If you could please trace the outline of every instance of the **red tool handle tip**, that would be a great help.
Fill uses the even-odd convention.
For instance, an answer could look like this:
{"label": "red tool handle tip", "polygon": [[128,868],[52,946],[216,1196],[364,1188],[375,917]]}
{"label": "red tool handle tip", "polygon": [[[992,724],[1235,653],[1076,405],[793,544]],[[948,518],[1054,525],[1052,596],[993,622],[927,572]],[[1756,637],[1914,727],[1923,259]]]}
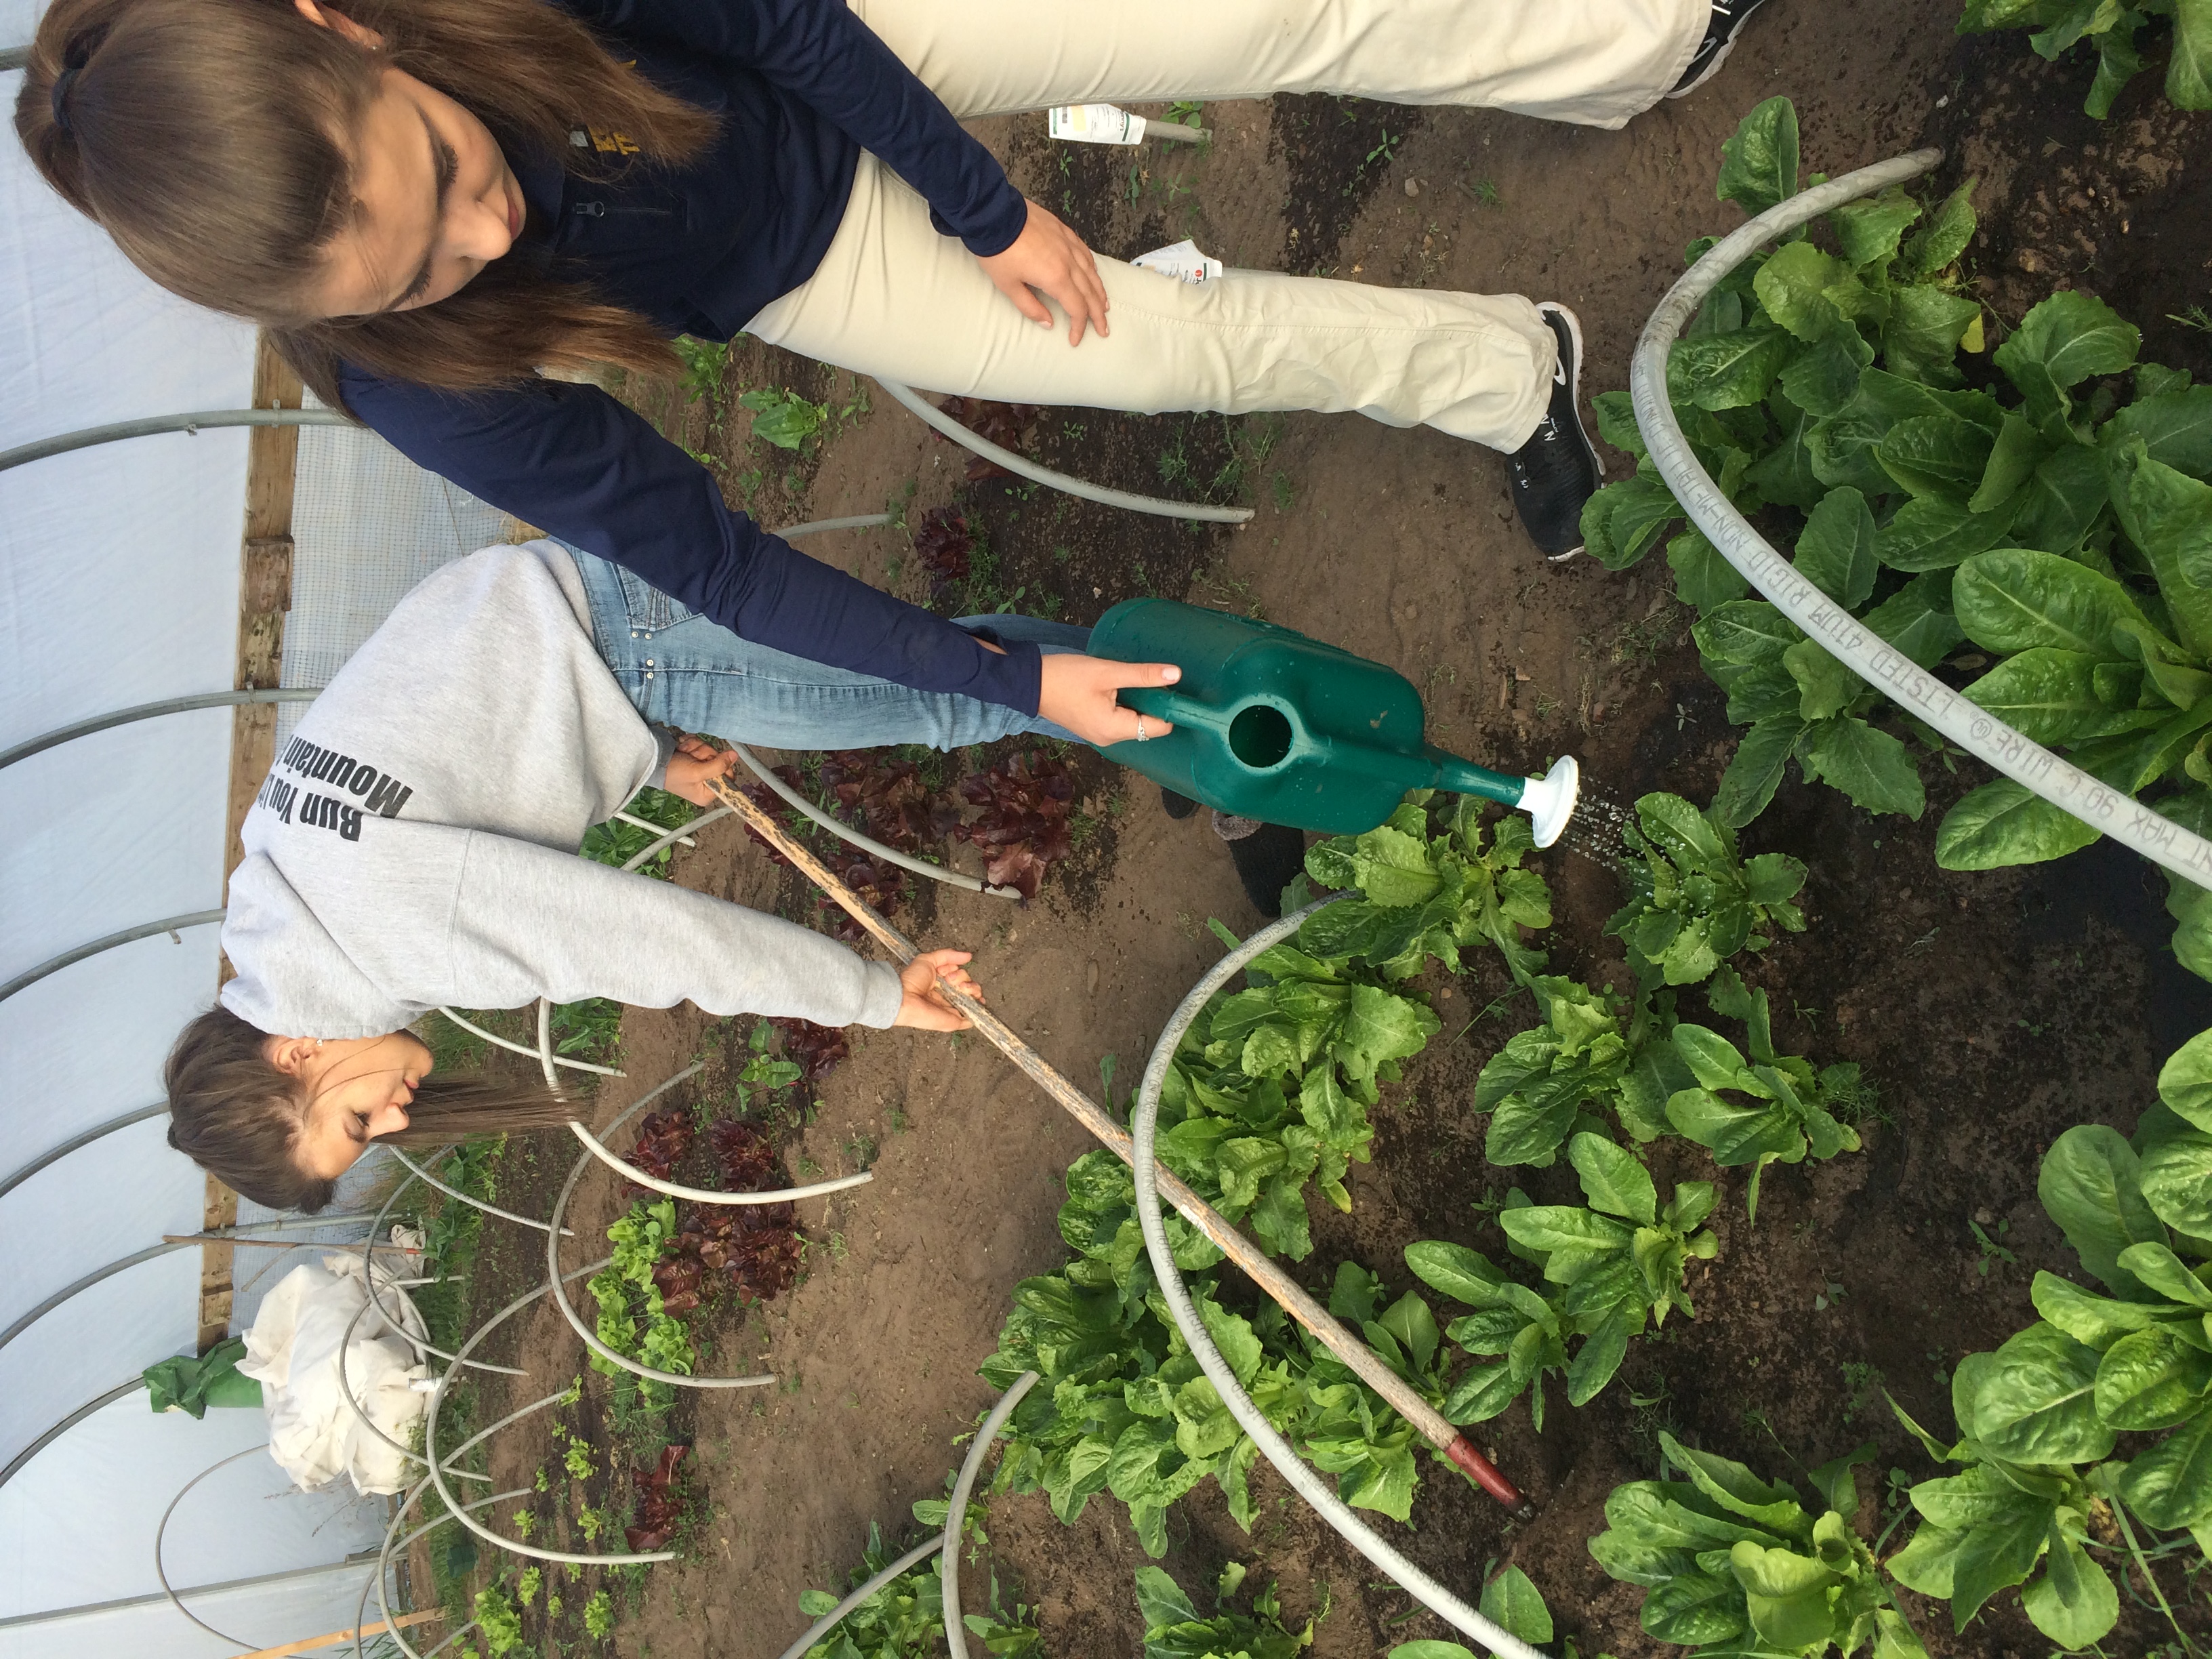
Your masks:
{"label": "red tool handle tip", "polygon": [[1462,1436],[1456,1437],[1446,1449],[1447,1456],[1488,1493],[1511,1511],[1523,1508],[1523,1498],[1517,1489]]}

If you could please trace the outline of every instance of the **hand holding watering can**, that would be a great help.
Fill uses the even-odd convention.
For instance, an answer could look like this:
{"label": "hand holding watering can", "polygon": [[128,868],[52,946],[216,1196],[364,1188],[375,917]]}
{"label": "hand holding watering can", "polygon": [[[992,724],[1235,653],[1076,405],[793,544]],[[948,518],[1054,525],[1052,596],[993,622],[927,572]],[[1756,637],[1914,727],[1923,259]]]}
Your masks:
{"label": "hand holding watering can", "polygon": [[1476,794],[1530,813],[1539,848],[1556,842],[1575,810],[1580,774],[1575,759],[1563,756],[1541,779],[1498,773],[1441,750],[1424,740],[1425,710],[1414,685],[1388,667],[1274,624],[1163,599],[1145,598],[1117,604],[1094,627],[1087,651],[1093,656],[1124,661],[1175,662],[1183,672],[1176,687],[1122,690],[1121,705],[1173,724],[1174,729],[1145,742],[1121,741],[1105,750],[1115,761],[1224,813],[1329,834],[1359,834],[1382,823],[1408,789],[1433,788]]}

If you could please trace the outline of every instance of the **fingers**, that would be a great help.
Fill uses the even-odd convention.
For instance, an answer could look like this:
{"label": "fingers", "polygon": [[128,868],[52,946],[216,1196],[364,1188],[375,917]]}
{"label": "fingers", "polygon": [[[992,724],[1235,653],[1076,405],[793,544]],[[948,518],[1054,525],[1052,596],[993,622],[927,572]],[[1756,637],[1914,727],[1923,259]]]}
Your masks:
{"label": "fingers", "polygon": [[1037,298],[1029,283],[1017,280],[1011,283],[1002,283],[999,285],[1024,315],[1041,325],[1048,328],[1052,326],[1053,319],[1049,309]]}
{"label": "fingers", "polygon": [[1182,670],[1173,663],[1127,664],[1105,659],[1093,659],[1103,671],[1100,684],[1115,689],[1176,684],[1180,680]]}

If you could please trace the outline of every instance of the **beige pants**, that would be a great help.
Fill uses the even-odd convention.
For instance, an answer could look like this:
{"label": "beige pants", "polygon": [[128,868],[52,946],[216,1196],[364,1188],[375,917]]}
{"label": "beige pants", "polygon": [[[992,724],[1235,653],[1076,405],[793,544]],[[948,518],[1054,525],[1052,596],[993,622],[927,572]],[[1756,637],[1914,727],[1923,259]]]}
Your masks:
{"label": "beige pants", "polygon": [[[1101,258],[1113,333],[1069,347],[1065,320],[1048,331],[1019,315],[958,240],[937,234],[922,198],[872,155],[863,155],[845,218],[815,276],[754,317],[747,331],[810,357],[939,392],[1139,411],[1356,410],[1393,427],[1422,424],[1505,450],[1518,448],[1542,418],[1555,367],[1556,343],[1528,299],[1394,289],[1242,270],[1197,286]],[[1613,129],[1650,106],[1679,80],[1704,33],[1710,0],[851,0],[854,9],[961,118],[1091,101],[1221,100],[1320,89],[1402,103],[1482,106]]]}

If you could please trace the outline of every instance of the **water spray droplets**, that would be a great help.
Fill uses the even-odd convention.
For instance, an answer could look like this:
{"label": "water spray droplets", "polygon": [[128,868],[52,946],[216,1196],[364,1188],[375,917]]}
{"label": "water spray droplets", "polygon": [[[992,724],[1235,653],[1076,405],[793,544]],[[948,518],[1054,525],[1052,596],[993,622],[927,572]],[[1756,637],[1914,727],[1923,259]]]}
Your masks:
{"label": "water spray droplets", "polygon": [[1626,848],[1622,832],[1632,820],[1631,810],[1584,781],[1575,814],[1565,830],[1561,844],[1581,856],[1617,872],[1625,869]]}

